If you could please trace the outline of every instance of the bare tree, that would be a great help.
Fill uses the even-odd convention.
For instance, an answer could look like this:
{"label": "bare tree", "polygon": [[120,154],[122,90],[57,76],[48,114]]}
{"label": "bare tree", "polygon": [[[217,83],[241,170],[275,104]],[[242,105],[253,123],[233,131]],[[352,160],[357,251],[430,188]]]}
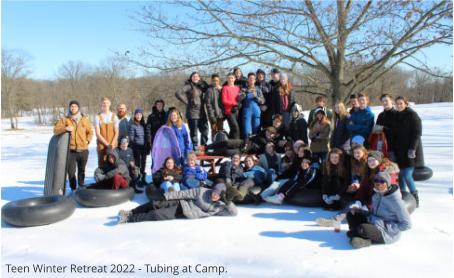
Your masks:
{"label": "bare tree", "polygon": [[11,129],[18,129],[18,124],[17,117],[21,107],[21,95],[24,96],[22,86],[24,81],[29,73],[28,64],[27,64],[30,59],[30,56],[21,50],[10,50],[2,49],[1,74],[1,86],[2,110],[6,112],[5,116],[10,119],[10,123]]}
{"label": "bare tree", "polygon": [[[145,68],[167,71],[194,68],[201,68],[218,63],[231,63],[235,65],[242,65],[250,63],[279,68],[307,81],[299,91],[315,94],[322,94],[330,97],[332,101],[345,100],[351,94],[365,90],[397,65],[403,63],[427,72],[431,71],[423,62],[415,58],[416,53],[435,44],[452,44],[452,1],[355,1],[351,0],[327,1],[199,1],[160,2],[144,7],[135,18],[142,26],[147,35],[151,38],[150,45],[130,61]],[[180,13],[175,16],[167,16],[169,8]],[[323,78],[315,78],[307,72],[318,72]]]}

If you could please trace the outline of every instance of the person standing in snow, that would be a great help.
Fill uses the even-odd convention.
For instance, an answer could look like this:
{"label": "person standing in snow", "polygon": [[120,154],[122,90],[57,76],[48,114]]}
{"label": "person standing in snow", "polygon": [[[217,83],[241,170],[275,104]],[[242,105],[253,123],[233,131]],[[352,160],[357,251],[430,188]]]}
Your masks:
{"label": "person standing in snow", "polygon": [[[58,121],[54,128],[54,134],[59,135],[69,131],[71,135],[70,141],[67,173],[71,190],[76,190],[77,183],[80,187],[84,187],[85,171],[89,153],[88,147],[93,137],[93,130],[88,118],[83,115],[80,111],[79,101],[73,100],[69,104],[69,111],[67,116]],[[76,181],[76,166],[78,175]]]}
{"label": "person standing in snow", "polygon": [[252,134],[257,134],[260,130],[260,117],[261,111],[259,106],[265,102],[261,89],[255,86],[256,78],[255,73],[249,73],[248,76],[247,87],[243,88],[239,96],[237,101],[242,102],[243,111],[242,109],[243,121],[243,134],[245,138]]}
{"label": "person standing in snow", "polygon": [[347,124],[347,128],[351,133],[351,138],[357,135],[361,135],[364,139],[368,140],[369,136],[372,131],[374,124],[374,115],[368,105],[369,100],[367,95],[363,94],[358,94],[359,108],[356,112],[353,113],[352,112]]}
{"label": "person standing in snow", "polygon": [[120,145],[120,141],[123,136],[129,134],[130,121],[128,117],[127,116],[127,108],[125,104],[124,103],[120,103],[117,107],[117,116],[119,120],[119,123],[118,146]]}
{"label": "person standing in snow", "polygon": [[101,107],[102,111],[96,116],[95,121],[95,131],[97,138],[98,164],[100,166],[107,162],[107,152],[112,150],[117,147],[118,142],[119,126],[119,119],[115,114],[110,111],[111,102],[109,98],[105,97],[101,99]]}
{"label": "person standing in snow", "polygon": [[129,131],[129,140],[134,154],[135,164],[140,170],[140,176],[138,184],[140,186],[146,185],[146,174],[145,169],[147,156],[150,150],[147,143],[149,140],[146,135],[145,128],[144,112],[141,108],[137,108],[134,113],[134,117],[131,121]]}
{"label": "person standing in snow", "polygon": [[222,87],[220,84],[220,79],[218,74],[213,74],[211,78],[211,85],[208,89],[205,95],[205,103],[207,112],[211,127],[211,134],[212,140],[217,132],[223,131],[224,115],[224,107],[222,101]]}

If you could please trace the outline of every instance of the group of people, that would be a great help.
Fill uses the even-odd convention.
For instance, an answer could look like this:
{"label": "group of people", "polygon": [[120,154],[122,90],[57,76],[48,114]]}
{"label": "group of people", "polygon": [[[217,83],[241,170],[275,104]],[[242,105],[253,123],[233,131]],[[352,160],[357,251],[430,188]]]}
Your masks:
{"label": "group of people", "polygon": [[[341,102],[335,102],[332,110],[327,108],[325,96],[318,96],[306,121],[302,107],[294,101],[293,86],[285,75],[275,68],[271,72],[272,81],[266,82],[265,72],[260,69],[244,78],[239,68],[235,68],[222,85],[219,75],[213,73],[210,86],[203,80],[198,72],[194,72],[175,95],[186,107],[187,130],[181,113],[175,108],[165,111],[164,100],[157,100],[146,122],[143,109],[136,109],[131,120],[126,119],[126,105],[117,105],[117,114],[110,111],[110,100],[103,97],[100,111],[95,122],[99,166],[95,173],[96,187],[118,189],[130,186],[141,192],[137,187],[146,184],[145,163],[158,129],[164,125],[173,129],[182,157],[167,157],[161,167],[152,177],[154,185],[163,191],[161,198],[130,211],[120,211],[120,223],[181,218],[195,218],[213,215],[233,215],[237,213],[234,203],[253,202],[257,204],[264,201],[279,205],[299,194],[311,194],[321,199],[325,209],[340,211],[332,219],[316,219],[321,226],[332,226],[346,218],[350,229],[348,234],[354,247],[364,247],[373,243],[389,243],[398,239],[400,232],[410,227],[410,218],[402,199],[401,191],[409,190],[419,206],[419,198],[412,175],[415,165],[416,152],[421,136],[421,121],[415,111],[410,108],[405,97],[392,98],[388,93],[380,97],[384,110],[378,116],[375,123],[367,94],[355,94],[350,97],[350,110]],[[79,103],[73,100],[69,106],[69,114],[55,125],[54,133],[71,132],[68,174],[71,190],[84,185],[85,165],[88,158],[88,146],[94,134],[87,118],[81,114]],[[222,164],[218,176],[209,178],[205,169],[197,164],[197,155],[202,152],[231,157]],[[230,132],[221,137],[226,119]],[[208,122],[211,126],[212,143],[208,144]],[[243,166],[241,160],[242,155],[246,155]],[[76,165],[79,171],[76,182]]]}

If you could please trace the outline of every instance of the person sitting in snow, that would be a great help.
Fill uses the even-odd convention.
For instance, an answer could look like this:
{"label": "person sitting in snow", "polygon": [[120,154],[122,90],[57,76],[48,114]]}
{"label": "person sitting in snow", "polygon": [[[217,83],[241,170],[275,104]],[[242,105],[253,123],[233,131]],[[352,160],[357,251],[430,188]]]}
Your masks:
{"label": "person sitting in snow", "polygon": [[196,164],[197,157],[194,151],[191,151],[187,156],[186,160],[186,164],[183,169],[183,176],[182,183],[179,188],[182,190],[199,187],[203,184],[211,184],[212,182],[208,180],[208,175],[206,171],[200,166]]}
{"label": "person sitting in snow", "polygon": [[216,215],[223,216],[233,216],[237,215],[237,209],[232,201],[227,201],[225,197],[226,188],[225,184],[220,183],[215,185],[212,189],[201,187],[193,188],[188,190],[167,192],[163,194],[161,200],[151,201],[130,211],[122,209],[119,213],[119,219],[118,224],[147,221],[167,220],[181,218],[185,218],[194,219]]}
{"label": "person sitting in snow", "polygon": [[126,165],[128,167],[129,173],[131,180],[129,185],[134,188],[135,193],[141,193],[144,191],[137,189],[137,183],[139,179],[140,175],[140,169],[135,165],[134,154],[133,156],[133,151],[129,146],[129,139],[128,135],[124,134],[120,140],[120,147],[113,150],[114,151],[118,154],[119,159],[121,159]]}
{"label": "person sitting in snow", "polygon": [[373,181],[375,194],[372,197],[372,208],[370,212],[363,211],[359,208],[352,208],[347,215],[347,219],[349,226],[349,230],[346,235],[350,238],[350,244],[355,248],[360,248],[369,246],[373,243],[383,243],[387,244],[395,242],[400,238],[401,232],[411,228],[411,219],[402,198],[398,185],[392,184],[390,175],[386,172],[379,172]]}
{"label": "person sitting in snow", "polygon": [[128,167],[126,165],[123,160],[119,159],[118,153],[112,150],[107,153],[107,163],[104,164],[96,169],[94,175],[96,182],[95,186],[91,186],[91,188],[109,189],[116,189],[125,188],[129,186],[130,179]]}

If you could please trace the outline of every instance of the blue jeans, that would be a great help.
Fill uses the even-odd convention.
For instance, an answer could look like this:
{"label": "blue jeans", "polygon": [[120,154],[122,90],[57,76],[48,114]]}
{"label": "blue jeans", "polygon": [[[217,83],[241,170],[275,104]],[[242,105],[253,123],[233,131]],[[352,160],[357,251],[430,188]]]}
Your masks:
{"label": "blue jeans", "polygon": [[171,187],[173,187],[175,191],[180,191],[180,184],[178,183],[173,183],[170,181],[165,181],[161,183],[160,188],[164,190],[164,192],[168,192],[168,189]]}
{"label": "blue jeans", "polygon": [[[201,181],[195,178],[189,177],[185,179],[184,179],[182,184],[180,184],[180,189],[183,190],[194,188],[201,186]],[[212,185],[213,183],[213,182],[207,179],[207,180],[203,181],[209,185]]]}
{"label": "blue jeans", "polygon": [[267,185],[271,185],[274,182],[278,175],[276,170],[271,168],[269,169],[268,169],[266,177]]}
{"label": "blue jeans", "polygon": [[278,193],[280,188],[290,179],[282,179],[272,183],[272,184],[260,193],[260,195],[263,199],[270,196],[274,195]]}
{"label": "blue jeans", "polygon": [[413,175],[414,168],[412,167],[408,167],[410,168],[404,168],[400,169],[400,172],[398,176],[399,178],[399,185],[401,190],[406,190],[407,185],[408,187],[411,193],[412,192],[416,191],[416,188],[414,180],[412,175]]}

